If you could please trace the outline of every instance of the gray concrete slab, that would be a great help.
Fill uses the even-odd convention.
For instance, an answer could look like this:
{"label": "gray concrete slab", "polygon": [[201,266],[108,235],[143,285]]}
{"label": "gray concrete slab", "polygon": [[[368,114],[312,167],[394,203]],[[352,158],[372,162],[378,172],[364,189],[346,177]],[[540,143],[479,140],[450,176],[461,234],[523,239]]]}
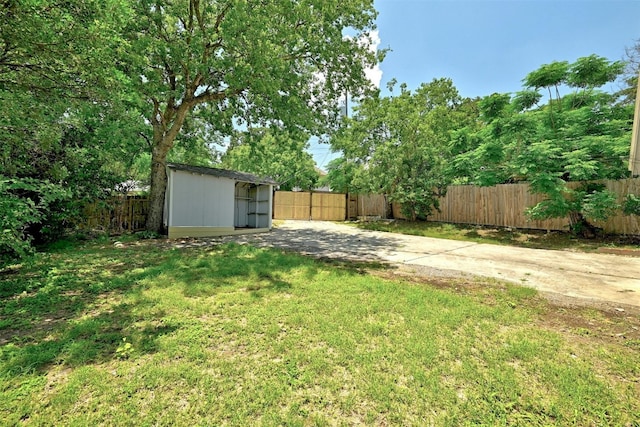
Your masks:
{"label": "gray concrete slab", "polygon": [[230,237],[224,239],[251,243],[261,246],[277,247],[317,257],[342,259],[358,261],[374,261],[402,265],[410,270],[414,268],[416,274],[449,276],[454,275],[469,275],[494,278],[535,288],[542,291],[590,301],[640,306],[640,258],[618,255],[552,250],[533,249],[448,240],[363,230],[338,223],[314,221],[286,221],[270,233],[257,235]]}

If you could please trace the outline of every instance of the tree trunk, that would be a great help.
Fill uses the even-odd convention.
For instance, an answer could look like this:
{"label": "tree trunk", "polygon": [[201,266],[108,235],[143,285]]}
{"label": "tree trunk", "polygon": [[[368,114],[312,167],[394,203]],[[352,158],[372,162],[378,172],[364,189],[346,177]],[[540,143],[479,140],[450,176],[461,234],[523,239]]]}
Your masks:
{"label": "tree trunk", "polygon": [[[163,117],[156,114],[156,118],[152,120],[154,133],[153,142],[150,189],[149,200],[149,210],[146,223],[146,230],[161,234],[164,232],[163,225],[164,203],[167,184],[166,163],[167,156],[175,141],[175,140],[181,129],[187,114],[191,107],[190,103],[184,102],[176,109],[168,108]],[[166,123],[172,121],[171,127],[167,127]]]}
{"label": "tree trunk", "polygon": [[164,203],[167,184],[166,164],[166,160],[168,149],[162,151],[161,146],[156,145],[152,152],[151,177],[149,199],[149,209],[146,224],[146,230],[162,234],[164,231],[163,223]]}
{"label": "tree trunk", "polygon": [[584,238],[591,239],[595,238],[597,234],[597,228],[590,224],[584,216],[579,212],[572,211],[569,214],[570,231],[576,235]]}

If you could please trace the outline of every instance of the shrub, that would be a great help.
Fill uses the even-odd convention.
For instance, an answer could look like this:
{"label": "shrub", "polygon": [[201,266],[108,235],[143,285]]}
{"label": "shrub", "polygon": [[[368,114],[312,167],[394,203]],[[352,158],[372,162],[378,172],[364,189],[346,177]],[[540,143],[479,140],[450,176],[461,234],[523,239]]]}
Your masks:
{"label": "shrub", "polygon": [[69,191],[58,185],[45,181],[28,178],[19,179],[0,176],[0,265],[10,260],[21,258],[31,253],[33,237],[32,227],[42,224],[48,213],[51,205],[55,202],[68,199],[70,195]]}

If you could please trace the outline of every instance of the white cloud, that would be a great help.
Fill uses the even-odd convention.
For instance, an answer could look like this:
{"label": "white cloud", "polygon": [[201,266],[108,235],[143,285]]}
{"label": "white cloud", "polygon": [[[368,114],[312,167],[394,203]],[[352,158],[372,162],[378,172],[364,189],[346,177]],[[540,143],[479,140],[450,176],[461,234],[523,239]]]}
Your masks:
{"label": "white cloud", "polygon": [[[365,69],[365,74],[368,79],[379,89],[383,73],[379,64],[376,64],[374,67]],[[369,49],[373,52],[377,52],[379,46],[381,42],[378,30],[374,30],[370,33],[369,42]]]}

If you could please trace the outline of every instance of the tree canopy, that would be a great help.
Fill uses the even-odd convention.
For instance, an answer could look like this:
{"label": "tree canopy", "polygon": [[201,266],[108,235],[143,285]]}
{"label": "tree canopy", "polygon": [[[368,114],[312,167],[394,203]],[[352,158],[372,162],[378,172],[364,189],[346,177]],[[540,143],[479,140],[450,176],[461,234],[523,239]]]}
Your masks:
{"label": "tree canopy", "polygon": [[363,94],[370,86],[363,71],[381,58],[381,53],[370,51],[369,32],[373,29],[376,13],[371,0],[242,1],[217,1],[183,0],[171,2],[141,0],[134,3],[135,20],[130,21],[126,31],[127,52],[122,62],[122,70],[129,78],[132,90],[145,100],[144,115],[152,128],[152,167],[148,229],[158,231],[161,227],[163,203],[166,186],[166,159],[181,131],[188,116],[193,114],[206,121],[207,125],[228,135],[235,126],[280,127],[321,135],[332,125],[338,113],[337,98],[346,91],[355,95]]}
{"label": "tree canopy", "polygon": [[312,157],[306,150],[308,146],[308,135],[300,134],[292,136],[286,132],[271,131],[267,129],[256,129],[249,133],[238,133],[221,159],[223,167],[234,170],[252,173],[262,177],[268,177],[278,182],[280,189],[289,191],[295,189],[309,191],[316,187],[319,175]]}
{"label": "tree canopy", "polygon": [[127,165],[141,151],[136,139],[143,124],[134,109],[125,109],[120,85],[122,76],[114,66],[114,59],[121,45],[121,28],[129,13],[127,3],[115,0],[100,2],[79,0],[75,2],[10,0],[2,2],[0,10],[0,110],[4,112],[0,117],[0,212],[0,229],[4,232],[0,241],[0,258],[25,253],[33,237],[40,241],[56,238],[78,213],[83,203],[101,196],[126,176]]}
{"label": "tree canopy", "polygon": [[387,193],[392,201],[400,202],[410,217],[427,217],[433,210],[438,208],[438,198],[443,195],[449,182],[445,173],[447,163],[451,156],[451,132],[474,120],[472,101],[462,99],[451,80],[442,78],[422,85],[413,93],[402,84],[399,96],[381,97],[377,95],[366,99],[356,108],[353,117],[344,120],[344,126],[331,141],[333,148],[342,152],[346,160],[359,165],[354,178],[354,186],[362,191]]}
{"label": "tree canopy", "polygon": [[[383,191],[394,201],[401,203],[410,217],[427,217],[432,210],[438,208],[438,199],[452,183],[486,185],[529,181],[531,191],[545,195],[545,200],[527,211],[534,220],[568,216],[573,231],[592,236],[595,230],[592,222],[606,219],[617,207],[614,196],[592,181],[625,178],[634,105],[621,101],[622,94],[602,90],[603,86],[618,79],[624,71],[625,63],[591,55],[572,62],[558,61],[544,65],[525,76],[523,90],[514,94],[493,94],[477,100],[462,99],[449,79],[436,79],[412,92],[401,86],[400,95],[387,97],[371,96],[358,106],[353,117],[345,120],[343,128],[334,135],[331,146],[343,153],[344,159],[335,165],[343,169],[349,164],[358,165],[349,184],[365,191]],[[348,175],[332,174],[338,179]],[[577,181],[586,183],[582,185],[570,184]]]}
{"label": "tree canopy", "polygon": [[[559,62],[542,66],[524,78],[525,90],[516,94],[496,94],[483,98],[479,103],[483,125],[473,136],[476,146],[454,158],[454,177],[459,182],[481,185],[526,181],[530,183],[531,192],[545,194],[547,199],[527,211],[533,219],[569,217],[572,230],[589,235],[595,231],[589,220],[605,220],[615,207],[615,198],[602,187],[591,183],[576,187],[569,182],[624,178],[628,175],[625,160],[628,156],[631,124],[633,113],[632,106],[618,102],[618,95],[603,91],[599,87],[615,80],[623,72],[623,64],[593,55],[578,59],[575,63]],[[546,103],[539,104],[543,97],[539,90],[546,90],[549,97]],[[559,93],[562,85],[571,92],[563,96]]]}

